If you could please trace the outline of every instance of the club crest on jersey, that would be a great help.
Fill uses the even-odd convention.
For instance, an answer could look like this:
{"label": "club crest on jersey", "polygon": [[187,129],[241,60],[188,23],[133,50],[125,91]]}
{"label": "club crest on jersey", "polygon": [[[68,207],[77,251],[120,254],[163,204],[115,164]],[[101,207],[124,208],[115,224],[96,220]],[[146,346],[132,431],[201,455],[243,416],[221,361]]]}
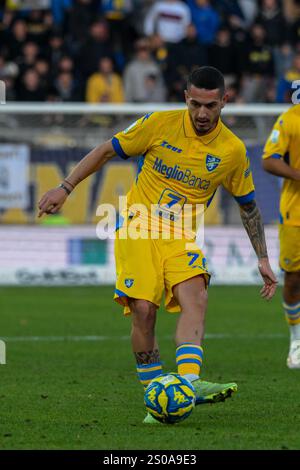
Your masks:
{"label": "club crest on jersey", "polygon": [[125,286],[128,288],[132,287],[133,283],[134,283],[134,279],[125,279]]}
{"label": "club crest on jersey", "polygon": [[206,160],[206,167],[209,172],[211,172],[215,170],[218,166],[221,160],[221,159],[215,156],[208,154],[207,153]]}

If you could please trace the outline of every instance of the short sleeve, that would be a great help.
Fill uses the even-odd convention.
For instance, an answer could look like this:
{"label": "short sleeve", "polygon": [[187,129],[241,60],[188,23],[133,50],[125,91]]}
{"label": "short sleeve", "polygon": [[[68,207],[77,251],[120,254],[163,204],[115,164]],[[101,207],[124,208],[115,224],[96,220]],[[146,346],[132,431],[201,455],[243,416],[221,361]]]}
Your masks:
{"label": "short sleeve", "polygon": [[289,146],[289,134],[287,130],[287,126],[286,117],[280,116],[277,120],[270,135],[269,136],[264,148],[263,155],[262,159],[272,158],[279,159],[283,158],[287,151]]}
{"label": "short sleeve", "polygon": [[126,129],[114,135],[112,139],[112,145],[117,155],[124,159],[128,159],[129,157],[140,156],[147,152],[152,145],[157,132],[158,121],[157,117],[157,113],[149,113],[144,116],[133,123]]}
{"label": "short sleeve", "polygon": [[223,183],[223,185],[234,197],[239,204],[245,204],[251,202],[255,197],[255,189],[251,170],[249,157],[246,149],[243,143],[241,142],[233,149],[236,159],[236,164],[234,170],[228,175]]}

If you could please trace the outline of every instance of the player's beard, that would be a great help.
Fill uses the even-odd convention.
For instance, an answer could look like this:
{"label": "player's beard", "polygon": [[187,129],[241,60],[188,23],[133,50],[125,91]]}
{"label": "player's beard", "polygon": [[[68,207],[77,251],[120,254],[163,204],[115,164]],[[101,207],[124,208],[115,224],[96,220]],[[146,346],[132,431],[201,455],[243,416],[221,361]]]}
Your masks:
{"label": "player's beard", "polygon": [[207,134],[213,130],[216,126],[218,122],[219,118],[219,116],[217,116],[217,117],[213,119],[213,121],[208,120],[202,121],[196,119],[194,120],[192,119],[194,129],[198,135],[203,135]]}

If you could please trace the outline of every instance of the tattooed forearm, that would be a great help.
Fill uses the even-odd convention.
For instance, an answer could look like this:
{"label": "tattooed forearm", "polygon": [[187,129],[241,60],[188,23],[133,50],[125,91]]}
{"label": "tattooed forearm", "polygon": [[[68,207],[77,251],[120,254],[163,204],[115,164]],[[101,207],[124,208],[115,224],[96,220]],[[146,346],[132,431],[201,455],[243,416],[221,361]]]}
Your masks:
{"label": "tattooed forearm", "polygon": [[257,256],[259,258],[268,257],[267,251],[264,229],[260,212],[257,206],[255,201],[250,202],[250,203],[240,206],[241,219]]}
{"label": "tattooed forearm", "polygon": [[135,352],[134,354],[138,365],[139,364],[151,364],[160,362],[159,350],[158,349],[154,349],[156,350],[145,352]]}

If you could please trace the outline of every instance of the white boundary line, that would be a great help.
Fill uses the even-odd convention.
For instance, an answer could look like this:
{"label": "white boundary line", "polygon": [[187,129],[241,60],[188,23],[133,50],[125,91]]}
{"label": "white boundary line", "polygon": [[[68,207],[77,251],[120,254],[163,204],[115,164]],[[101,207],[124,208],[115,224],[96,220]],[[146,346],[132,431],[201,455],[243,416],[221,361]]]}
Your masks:
{"label": "white boundary line", "polygon": [[[84,342],[82,341],[90,342],[117,341],[129,341],[131,336],[103,336],[93,335],[91,336],[25,336],[5,337],[1,337],[2,340],[6,342]],[[262,340],[269,339],[276,339],[287,338],[289,335],[281,333],[259,334],[221,334],[223,333],[209,334],[209,333],[205,335],[205,339],[258,339]],[[163,339],[171,339],[172,335],[160,337]]]}
{"label": "white boundary line", "polygon": [[[104,104],[70,103],[42,103],[42,107],[40,103],[27,103],[9,102],[0,108],[0,114],[53,114],[61,113],[64,114],[89,114],[136,115],[140,116],[146,113],[151,112],[186,109],[185,103],[140,103],[108,104]],[[221,113],[224,115],[247,116],[275,116],[281,114],[289,109],[290,105],[274,104],[264,104],[256,103],[254,104],[228,104]]]}

